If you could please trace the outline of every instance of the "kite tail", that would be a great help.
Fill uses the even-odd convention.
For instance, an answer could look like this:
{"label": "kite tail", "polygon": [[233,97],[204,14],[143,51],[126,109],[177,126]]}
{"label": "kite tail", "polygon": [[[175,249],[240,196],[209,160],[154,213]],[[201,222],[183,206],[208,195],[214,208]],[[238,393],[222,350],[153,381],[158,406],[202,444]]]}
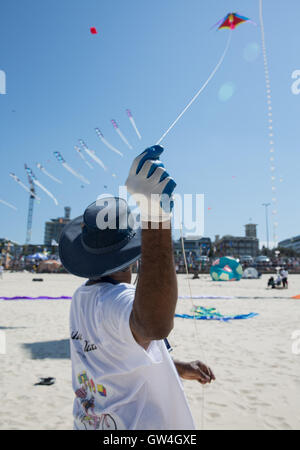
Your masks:
{"label": "kite tail", "polygon": [[259,0],[259,12],[261,32],[262,48],[264,63],[265,78],[266,88],[267,106],[268,112],[268,134],[269,138],[270,154],[270,162],[271,164],[270,169],[272,174],[271,179],[272,199],[272,203],[273,209],[272,214],[275,220],[273,220],[273,227],[274,233],[273,238],[275,245],[278,240],[278,229],[277,231],[278,223],[276,220],[277,211],[276,204],[277,206],[276,189],[275,160],[274,138],[273,123],[273,111],[272,104],[271,87],[269,73],[267,54],[266,49],[265,36],[263,16],[263,1]]}
{"label": "kite tail", "polygon": [[222,64],[231,43],[232,31],[229,34],[229,35],[225,49],[219,61],[209,77],[196,94],[176,119],[162,136],[157,142],[156,145],[159,145],[166,136],[172,129],[180,119],[191,106],[206,87],[212,79]]}

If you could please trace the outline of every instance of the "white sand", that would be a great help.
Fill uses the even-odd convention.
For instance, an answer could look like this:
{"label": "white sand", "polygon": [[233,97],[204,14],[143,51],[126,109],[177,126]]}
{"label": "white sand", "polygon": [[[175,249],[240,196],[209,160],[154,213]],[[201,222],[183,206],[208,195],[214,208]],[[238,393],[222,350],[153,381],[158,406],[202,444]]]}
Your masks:
{"label": "white sand", "polygon": [[[193,295],[242,296],[248,299],[212,300],[193,300],[194,304],[206,307],[214,307],[224,315],[246,314],[252,312],[260,313],[258,317],[226,323],[214,321],[198,321],[176,318],[174,329],[169,339],[174,349],[173,356],[183,360],[201,359],[209,364],[214,371],[217,379],[211,386],[203,388],[199,383],[191,381],[184,382],[185,390],[198,428],[211,429],[300,429],[300,356],[292,353],[292,333],[300,328],[300,300],[293,300],[288,297],[300,294],[300,276],[289,276],[290,288],[286,290],[266,290],[267,275],[260,280],[244,280],[234,283],[213,283],[207,275],[199,280],[190,280]],[[0,332],[6,332],[7,353],[0,356],[0,396],[2,406],[0,412],[0,429],[71,429],[73,393],[71,386],[71,371],[68,346],[68,320],[70,300],[44,301],[0,301]],[[57,275],[5,274],[0,283],[0,296],[33,296],[46,295],[50,296],[69,295],[82,283],[81,279],[67,275]],[[178,300],[178,313],[190,314],[192,300]],[[179,278],[179,295],[190,295],[186,276],[182,274]],[[56,383],[51,386],[34,386],[40,377],[56,377]],[[44,282],[31,282],[34,277],[43,278]],[[253,297],[265,297],[260,300]]]}

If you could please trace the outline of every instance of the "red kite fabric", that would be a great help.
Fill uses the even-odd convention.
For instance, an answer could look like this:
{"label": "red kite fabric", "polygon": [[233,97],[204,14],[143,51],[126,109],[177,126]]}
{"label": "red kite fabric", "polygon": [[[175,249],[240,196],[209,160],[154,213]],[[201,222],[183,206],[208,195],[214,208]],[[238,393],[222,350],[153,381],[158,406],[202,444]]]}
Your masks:
{"label": "red kite fabric", "polygon": [[97,34],[98,33],[96,28],[95,27],[91,27],[90,30],[91,34]]}

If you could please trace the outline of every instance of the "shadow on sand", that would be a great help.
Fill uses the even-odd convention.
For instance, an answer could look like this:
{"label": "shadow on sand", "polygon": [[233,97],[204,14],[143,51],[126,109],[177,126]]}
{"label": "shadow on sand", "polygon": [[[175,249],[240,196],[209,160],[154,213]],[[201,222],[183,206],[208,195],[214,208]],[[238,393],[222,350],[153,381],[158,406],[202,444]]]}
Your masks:
{"label": "shadow on sand", "polygon": [[53,341],[49,341],[23,344],[22,346],[27,352],[31,353],[31,359],[44,359],[48,358],[57,359],[70,359],[70,344],[68,338],[63,340]]}

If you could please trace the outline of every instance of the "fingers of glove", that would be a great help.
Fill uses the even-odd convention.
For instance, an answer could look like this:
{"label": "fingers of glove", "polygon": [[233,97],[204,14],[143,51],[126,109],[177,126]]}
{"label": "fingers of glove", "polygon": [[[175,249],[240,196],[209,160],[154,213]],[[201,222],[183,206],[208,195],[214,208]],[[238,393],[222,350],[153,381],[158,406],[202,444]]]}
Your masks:
{"label": "fingers of glove", "polygon": [[147,176],[147,178],[149,178],[153,175],[154,171],[156,173],[157,168],[164,168],[164,164],[161,162],[156,162],[158,163],[154,163],[151,167]]}
{"label": "fingers of glove", "polygon": [[160,156],[164,150],[163,147],[159,146],[160,145],[156,145],[146,149],[142,154],[135,158],[131,167],[129,175],[134,176],[139,173],[145,162],[145,161],[150,160],[158,160]]}
{"label": "fingers of glove", "polygon": [[[165,177],[169,176],[166,171],[163,167],[159,167],[159,165],[157,165],[156,169],[153,173],[151,177],[151,181],[153,184],[157,184],[161,181],[163,181],[162,178],[162,177],[167,178]],[[167,174],[166,175],[166,176],[163,175]]]}
{"label": "fingers of glove", "polygon": [[141,178],[147,179],[150,171],[155,164],[155,161],[151,160],[146,160],[148,161],[145,161],[141,170],[139,171],[138,176]]}
{"label": "fingers of glove", "polygon": [[162,193],[165,194],[167,194],[170,198],[177,184],[176,183],[173,178],[169,177],[167,177],[162,181],[163,187]]}

